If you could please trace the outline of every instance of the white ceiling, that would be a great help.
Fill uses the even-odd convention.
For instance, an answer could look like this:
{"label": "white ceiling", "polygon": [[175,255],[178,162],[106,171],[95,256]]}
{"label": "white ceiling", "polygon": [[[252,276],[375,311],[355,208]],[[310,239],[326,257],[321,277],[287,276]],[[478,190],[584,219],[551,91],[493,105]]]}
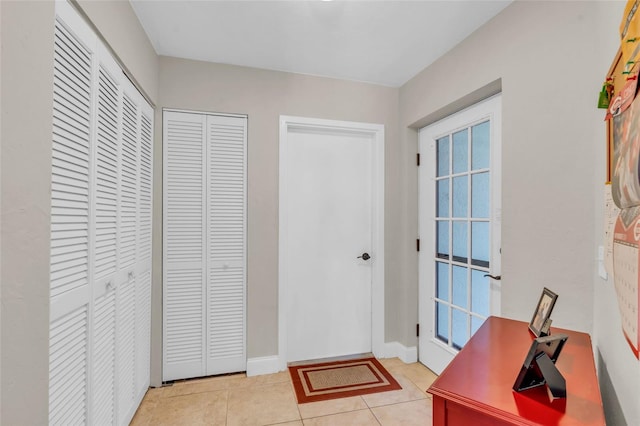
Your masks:
{"label": "white ceiling", "polygon": [[399,87],[437,59],[506,7],[512,1],[455,0],[441,1],[294,1],[202,1],[130,0],[133,7],[158,54],[183,58],[375,83],[387,86]]}

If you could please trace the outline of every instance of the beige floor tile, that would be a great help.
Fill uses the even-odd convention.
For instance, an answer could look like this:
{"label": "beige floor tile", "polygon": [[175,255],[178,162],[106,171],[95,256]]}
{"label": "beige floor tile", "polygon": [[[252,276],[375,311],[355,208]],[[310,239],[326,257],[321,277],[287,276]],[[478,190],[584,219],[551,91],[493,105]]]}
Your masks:
{"label": "beige floor tile", "polygon": [[277,373],[271,374],[261,375],[249,377],[247,380],[250,386],[256,386],[268,384],[272,384],[286,382],[290,382],[290,375],[288,371],[283,371]]}
{"label": "beige floor tile", "polygon": [[146,395],[138,408],[129,426],[147,426],[151,424],[151,420],[155,409],[159,401],[153,400],[148,400]]}
{"label": "beige floor tile", "polygon": [[403,361],[396,357],[397,358],[390,358],[378,359],[379,362],[387,369],[389,369],[396,366],[401,366],[406,365]]}
{"label": "beige floor tile", "polygon": [[249,386],[250,384],[246,375],[242,374],[236,374],[238,375],[221,376],[183,381],[177,382],[170,386],[165,387],[164,396],[169,397],[222,390],[225,390]]}
{"label": "beige floor tile", "polygon": [[371,411],[367,409],[366,410],[362,410],[345,413],[342,413],[333,415],[303,420],[304,426],[378,426],[380,425]]}
{"label": "beige floor tile", "polygon": [[431,400],[427,399],[422,400],[383,406],[372,408],[372,411],[382,426],[421,426],[432,425],[432,409]]}
{"label": "beige floor tile", "polygon": [[300,416],[291,384],[287,382],[229,390],[229,395],[227,417],[227,426],[271,425],[272,424],[300,420]]}
{"label": "beige floor tile", "polygon": [[426,391],[437,377],[437,375],[423,365],[419,363],[413,363],[411,364],[406,364],[405,366],[398,369],[399,372],[410,380],[419,388],[424,391]]}
{"label": "beige floor tile", "polygon": [[162,398],[166,396],[166,390],[169,388],[165,387],[160,387],[156,388],[150,387],[147,391],[143,399],[143,400],[150,401],[157,401]]}
{"label": "beige floor tile", "polygon": [[188,425],[192,426],[201,425],[217,425],[224,426],[226,421],[226,412],[228,391],[217,391],[213,392],[199,393],[165,398],[158,402],[154,410],[150,425],[156,426],[165,425]]}
{"label": "beige floor tile", "polygon": [[340,413],[354,411],[368,408],[365,402],[359,395],[355,397],[343,398],[324,401],[300,404],[298,406],[301,416],[304,419],[323,416]]}
{"label": "beige floor tile", "polygon": [[298,421],[289,422],[281,423],[277,423],[270,425],[265,425],[268,426],[304,426],[302,420],[298,420]]}
{"label": "beige floor tile", "polygon": [[402,388],[401,390],[376,393],[362,396],[369,407],[373,407],[417,400],[427,398],[427,394],[421,390],[412,382],[404,376],[394,374],[394,377],[398,382]]}

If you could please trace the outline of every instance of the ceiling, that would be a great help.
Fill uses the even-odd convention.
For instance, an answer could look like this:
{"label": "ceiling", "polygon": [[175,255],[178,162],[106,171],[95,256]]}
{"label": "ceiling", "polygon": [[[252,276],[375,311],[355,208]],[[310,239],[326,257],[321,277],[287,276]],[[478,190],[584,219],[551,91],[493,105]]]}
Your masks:
{"label": "ceiling", "polygon": [[189,59],[367,82],[394,87],[399,87],[456,45],[506,7],[512,1],[453,0],[443,1],[302,1],[298,0],[282,1],[203,1],[131,0],[133,8],[158,54]]}

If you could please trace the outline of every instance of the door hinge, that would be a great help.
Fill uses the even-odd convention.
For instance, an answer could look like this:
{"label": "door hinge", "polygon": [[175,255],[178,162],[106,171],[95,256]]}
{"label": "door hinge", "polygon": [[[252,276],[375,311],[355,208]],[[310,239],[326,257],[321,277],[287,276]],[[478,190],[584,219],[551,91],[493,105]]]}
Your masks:
{"label": "door hinge", "polygon": [[417,166],[420,166],[420,153],[417,153]]}
{"label": "door hinge", "polygon": [[419,323],[417,324],[416,325],[416,336],[419,337],[420,335],[420,327]]}
{"label": "door hinge", "polygon": [[416,249],[419,253],[420,249],[420,239],[416,239]]}

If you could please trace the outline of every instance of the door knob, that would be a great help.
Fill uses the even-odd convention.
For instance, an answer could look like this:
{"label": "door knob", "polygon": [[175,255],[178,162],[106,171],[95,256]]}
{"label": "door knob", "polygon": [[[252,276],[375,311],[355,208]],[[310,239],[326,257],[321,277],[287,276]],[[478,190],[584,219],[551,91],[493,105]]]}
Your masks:
{"label": "door knob", "polygon": [[360,256],[356,257],[359,258],[361,258],[366,261],[366,260],[370,259],[371,256],[367,253],[366,252],[364,253]]}

